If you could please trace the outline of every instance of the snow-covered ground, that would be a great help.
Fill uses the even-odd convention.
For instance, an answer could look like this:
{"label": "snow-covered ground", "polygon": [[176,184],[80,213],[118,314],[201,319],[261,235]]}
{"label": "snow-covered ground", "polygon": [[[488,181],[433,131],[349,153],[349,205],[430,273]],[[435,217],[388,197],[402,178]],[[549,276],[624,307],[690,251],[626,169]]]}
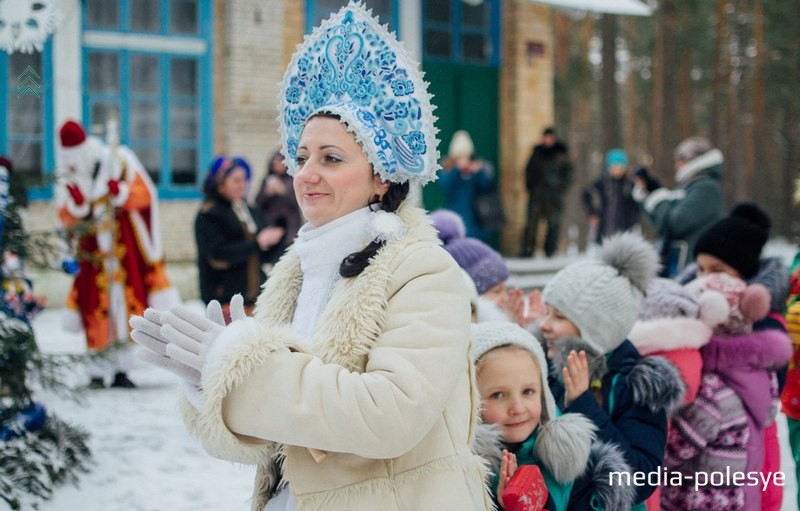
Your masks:
{"label": "snow-covered ground", "polygon": [[[80,477],[80,487],[64,486],[57,490],[52,499],[41,506],[41,511],[226,511],[249,510],[255,468],[215,459],[205,453],[197,441],[188,435],[178,414],[176,404],[179,389],[177,376],[137,361],[129,376],[138,385],[137,389],[108,389],[88,391],[86,407],[46,395],[40,395],[50,411],[71,422],[83,426],[91,432],[90,445],[96,462],[91,472]],[[84,344],[82,337],[65,333],[60,326],[60,310],[45,310],[34,321],[35,333],[41,349],[46,352],[81,352]],[[82,375],[82,368],[76,368],[76,374]]]}
{"label": "snow-covered ground", "polygon": [[[211,458],[203,451],[198,442],[186,433],[175,406],[179,390],[177,378],[164,371],[139,363],[129,374],[140,387],[132,390],[110,389],[88,391],[86,407],[47,395],[39,396],[52,412],[67,420],[82,425],[91,432],[90,445],[94,454],[95,464],[91,472],[82,476],[79,487],[65,486],[58,489],[52,499],[41,506],[41,511],[228,511],[249,510],[254,469]],[[60,309],[41,312],[34,322],[37,340],[44,352],[77,353],[83,350],[83,338],[66,333],[60,327]],[[797,486],[794,476],[794,466],[787,443],[787,431],[784,416],[778,418],[782,468],[787,480],[782,511],[793,511],[797,509],[795,497]],[[76,378],[82,374],[82,368],[75,367]],[[200,303],[192,302],[192,306],[202,311]]]}

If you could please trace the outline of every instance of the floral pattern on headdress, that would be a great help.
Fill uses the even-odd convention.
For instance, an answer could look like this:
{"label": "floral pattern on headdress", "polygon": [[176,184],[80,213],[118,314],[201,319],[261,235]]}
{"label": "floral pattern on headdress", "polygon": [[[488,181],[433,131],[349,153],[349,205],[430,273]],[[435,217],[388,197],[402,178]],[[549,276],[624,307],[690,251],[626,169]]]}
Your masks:
{"label": "floral pattern on headdress", "polygon": [[357,139],[377,174],[385,181],[400,183],[410,181],[422,184],[435,180],[439,159],[437,133],[430,96],[417,63],[411,59],[392,33],[382,26],[360,2],[351,2],[309,34],[295,53],[284,77],[279,98],[279,120],[282,148],[290,173],[295,174],[297,148],[304,125],[311,116],[322,112],[336,114]]}

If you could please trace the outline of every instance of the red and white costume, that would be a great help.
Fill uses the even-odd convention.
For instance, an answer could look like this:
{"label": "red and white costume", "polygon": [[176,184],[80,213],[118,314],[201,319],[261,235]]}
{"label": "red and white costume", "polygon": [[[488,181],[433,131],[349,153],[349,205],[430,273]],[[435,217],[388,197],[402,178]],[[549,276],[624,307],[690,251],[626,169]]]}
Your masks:
{"label": "red and white costume", "polygon": [[128,336],[128,318],[133,314],[141,315],[148,306],[163,310],[179,302],[178,293],[171,285],[166,274],[159,224],[158,199],[156,189],[141,162],[129,148],[122,146],[113,149],[94,137],[87,137],[81,126],[73,121],[67,121],[60,131],[61,147],[58,157],[58,180],[57,191],[58,221],[62,227],[75,227],[86,221],[71,241],[71,247],[78,262],[79,270],[67,300],[67,315],[63,324],[69,330],[86,332],[87,344],[90,350],[103,350],[114,340],[125,340]]}

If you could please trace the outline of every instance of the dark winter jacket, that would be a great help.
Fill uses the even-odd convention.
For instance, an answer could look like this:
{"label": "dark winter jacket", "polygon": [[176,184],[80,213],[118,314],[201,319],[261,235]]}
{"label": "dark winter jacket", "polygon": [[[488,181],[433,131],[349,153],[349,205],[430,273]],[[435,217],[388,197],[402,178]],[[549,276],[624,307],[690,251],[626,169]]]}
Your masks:
{"label": "dark winter jacket", "polygon": [[561,211],[563,204],[563,197],[573,180],[573,167],[570,161],[567,146],[560,142],[549,147],[541,144],[535,146],[526,166],[526,187],[528,191],[530,200],[537,202],[544,213]]}
{"label": "dark winter jacket", "polygon": [[[253,304],[266,277],[261,268],[262,263],[274,260],[280,255],[280,243],[266,251],[260,250],[254,234],[249,233],[237,217],[230,202],[220,198],[210,199],[203,203],[195,219],[195,237],[198,249],[198,265],[201,299],[206,303],[215,299],[224,304],[228,304],[235,293],[242,293],[246,304]],[[265,226],[265,222],[259,210],[248,208],[256,225],[256,233]]]}
{"label": "dark winter jacket", "polygon": [[694,256],[694,247],[699,236],[712,224],[725,216],[724,201],[721,183],[723,156],[719,150],[714,149],[686,163],[676,175],[679,188],[675,190],[658,189],[649,194],[642,204],[644,210],[658,232],[664,266],[664,276],[671,276],[679,273]]}
{"label": "dark winter jacket", "polygon": [[278,250],[282,253],[295,239],[303,221],[294,191],[292,175],[284,174],[272,176],[280,179],[287,191],[282,194],[268,195],[265,191],[266,183],[270,176],[265,176],[259,193],[255,199],[256,206],[261,210],[266,225],[284,228],[285,233],[279,244]]}
{"label": "dark winter jacket", "polygon": [[[592,381],[600,380],[599,396],[595,397],[591,388],[582,394],[564,409],[565,413],[581,413],[593,421],[598,428],[597,435],[600,441],[617,446],[623,454],[632,471],[647,473],[658,471],[662,465],[667,436],[667,411],[681,402],[684,390],[680,377],[674,366],[661,357],[655,356],[643,358],[629,341],[624,341],[618,348],[604,356],[600,356],[585,343],[577,338],[568,342],[561,342],[561,356],[553,362],[557,375],[565,364],[566,357],[570,350],[586,351],[588,360],[592,360]],[[594,509],[591,492],[573,490],[570,505],[577,509]],[[636,487],[636,502],[642,502],[655,490],[655,486],[644,485]],[[564,392],[562,388],[552,389],[557,403],[563,403]]]}
{"label": "dark winter jacket", "polygon": [[582,195],[582,202],[587,215],[599,217],[600,221],[597,229],[595,241],[599,243],[603,238],[631,229],[637,222],[639,218],[639,206],[632,196],[634,183],[626,178],[614,178],[606,173],[586,187]]}

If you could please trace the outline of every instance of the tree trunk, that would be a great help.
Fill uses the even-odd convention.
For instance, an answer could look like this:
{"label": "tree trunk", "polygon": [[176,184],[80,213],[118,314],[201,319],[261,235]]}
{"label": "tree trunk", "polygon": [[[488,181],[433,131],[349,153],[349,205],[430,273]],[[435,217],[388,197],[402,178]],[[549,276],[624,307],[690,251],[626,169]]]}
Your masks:
{"label": "tree trunk", "polygon": [[672,181],[673,173],[672,150],[680,140],[677,118],[677,75],[675,71],[677,67],[675,46],[677,19],[677,7],[675,2],[661,2],[658,14],[658,22],[656,42],[654,79],[654,97],[653,140],[652,144],[654,157],[653,168],[657,176],[664,182]]}
{"label": "tree trunk", "polygon": [[617,16],[606,14],[602,18],[601,26],[602,40],[602,73],[600,87],[600,95],[601,145],[600,150],[604,153],[610,149],[621,146],[621,136],[620,118],[618,104],[618,88],[615,75],[617,67],[616,60]]}
{"label": "tree trunk", "polygon": [[754,61],[753,86],[753,112],[754,116],[753,137],[753,151],[748,162],[749,166],[750,184],[754,184],[752,180],[753,173],[765,174],[767,186],[753,186],[757,202],[765,204],[767,188],[771,188],[778,184],[780,180],[774,179],[774,174],[777,169],[771,166],[765,165],[766,159],[765,145],[768,138],[765,126],[764,70],[764,64],[766,53],[766,47],[764,39],[764,14],[761,0],[756,0],[754,11],[754,37],[757,53]]}
{"label": "tree trunk", "polygon": [[728,0],[717,0],[716,25],[716,37],[713,61],[713,75],[711,105],[711,141],[718,147],[724,147],[723,126],[724,122],[723,91],[723,86],[726,82],[727,56],[727,34],[728,30],[727,17],[725,8]]}

